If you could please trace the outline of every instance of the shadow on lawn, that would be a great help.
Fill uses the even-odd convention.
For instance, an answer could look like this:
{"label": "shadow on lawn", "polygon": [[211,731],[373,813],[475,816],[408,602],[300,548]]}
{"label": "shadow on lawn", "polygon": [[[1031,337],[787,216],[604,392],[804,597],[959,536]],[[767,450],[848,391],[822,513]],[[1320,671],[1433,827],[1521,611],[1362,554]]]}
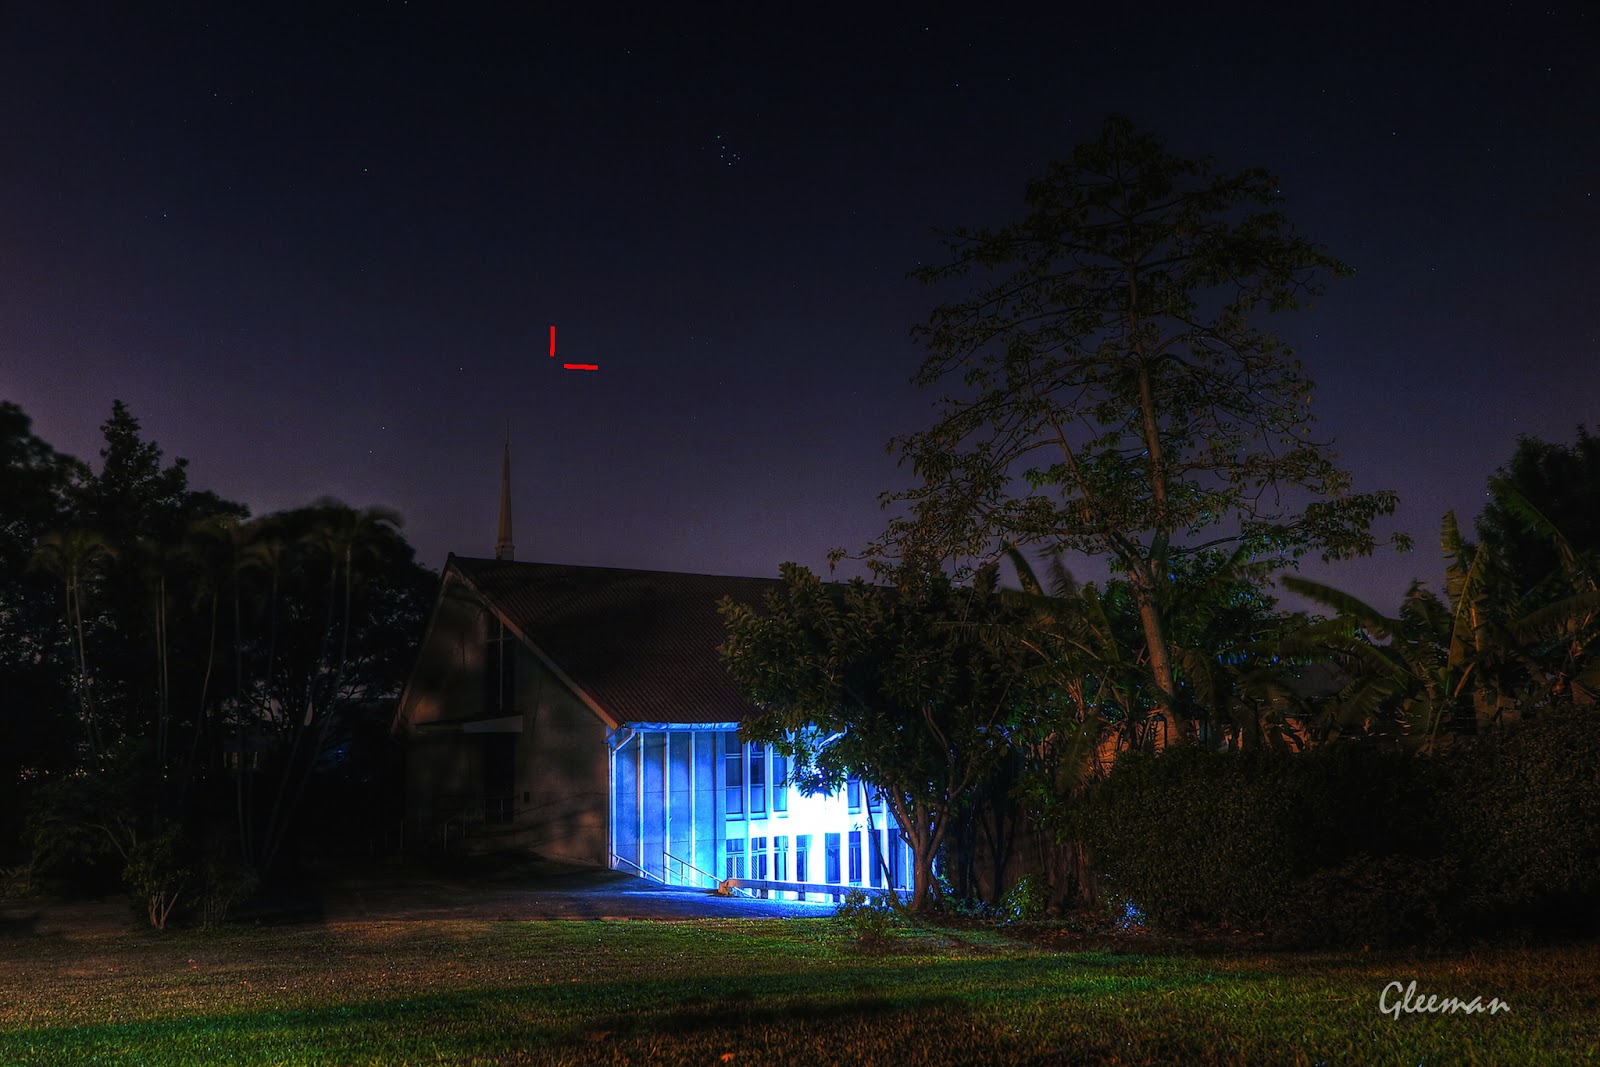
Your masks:
{"label": "shadow on lawn", "polygon": [[212,1058],[266,1059],[287,1051],[342,1061],[358,1050],[405,1058],[466,1057],[496,1049],[578,1048],[613,1038],[624,1041],[724,1036],[731,1032],[866,1026],[900,1017],[941,1020],[972,1031],[981,1001],[1016,990],[1037,991],[1041,977],[1059,1000],[1196,986],[1208,978],[1191,974],[1115,976],[1102,973],[1102,964],[1084,969],[1066,960],[1017,972],[1017,961],[985,960],[891,968],[843,969],[826,974],[779,974],[718,978],[529,985],[398,996],[331,1006],[278,1006],[255,1011],[150,1021],[56,1027],[0,1034],[0,1063],[16,1052],[60,1062],[84,1062],[109,1049],[131,1062],[171,1063],[174,1050],[203,1048]]}
{"label": "shadow on lawn", "polygon": [[35,911],[27,914],[0,912],[0,940],[30,939],[39,936],[37,930],[40,914]]}

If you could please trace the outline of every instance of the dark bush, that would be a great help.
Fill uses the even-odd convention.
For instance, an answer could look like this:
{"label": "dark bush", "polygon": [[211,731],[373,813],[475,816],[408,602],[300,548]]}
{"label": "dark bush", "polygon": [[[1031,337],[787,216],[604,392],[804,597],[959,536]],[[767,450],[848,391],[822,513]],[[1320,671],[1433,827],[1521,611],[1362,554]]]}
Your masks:
{"label": "dark bush", "polygon": [[1600,707],[1567,707],[1446,753],[1437,764],[1439,802],[1447,852],[1461,864],[1463,921],[1476,930],[1523,927],[1553,931],[1594,933],[1600,926],[1600,786]]}
{"label": "dark bush", "polygon": [[1512,929],[1547,933],[1595,933],[1600,926],[1600,708],[1567,708],[1525,724],[1462,742],[1437,755],[1421,756],[1365,744],[1335,744],[1303,754],[1218,753],[1195,749],[1125,756],[1067,819],[1067,835],[1086,844],[1110,902],[1119,912],[1131,903],[1156,927],[1214,921],[1280,933],[1309,946],[1406,944],[1446,935],[1491,936]]}
{"label": "dark bush", "polygon": [[[1404,864],[1388,863],[1389,856],[1418,860],[1434,851],[1438,833],[1415,763],[1395,752],[1354,745],[1335,745],[1305,754],[1288,755],[1267,751],[1220,753],[1191,749],[1125,756],[1070,819],[1069,831],[1088,846],[1104,888],[1118,907],[1131,902],[1152,925],[1168,927],[1192,922],[1221,922],[1254,928],[1295,931],[1330,928],[1314,916],[1337,907],[1341,940],[1382,943],[1393,937],[1392,922],[1410,930],[1437,911],[1437,896],[1445,887],[1426,882],[1423,901],[1410,901]],[[1403,919],[1375,917],[1387,907],[1331,901],[1343,892],[1371,894],[1379,889],[1394,902],[1404,898]],[[1359,922],[1363,908],[1375,912],[1372,923]]]}
{"label": "dark bush", "polygon": [[1276,925],[1278,932],[1307,947],[1395,946],[1433,939],[1447,930],[1445,907],[1455,868],[1454,862],[1397,854],[1377,857],[1361,852],[1334,866],[1320,868],[1298,881]]}

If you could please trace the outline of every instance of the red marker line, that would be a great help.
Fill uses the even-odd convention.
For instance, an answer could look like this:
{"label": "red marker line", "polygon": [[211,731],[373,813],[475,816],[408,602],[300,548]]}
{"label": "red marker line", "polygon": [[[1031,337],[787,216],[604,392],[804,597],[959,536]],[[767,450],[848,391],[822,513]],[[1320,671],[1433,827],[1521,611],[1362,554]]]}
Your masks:
{"label": "red marker line", "polygon": [[555,355],[556,339],[556,329],[553,324],[550,328],[550,350],[549,354],[552,359]]}
{"label": "red marker line", "polygon": [[598,365],[592,364],[583,364],[565,363],[562,365],[564,369],[581,370],[598,370]]}

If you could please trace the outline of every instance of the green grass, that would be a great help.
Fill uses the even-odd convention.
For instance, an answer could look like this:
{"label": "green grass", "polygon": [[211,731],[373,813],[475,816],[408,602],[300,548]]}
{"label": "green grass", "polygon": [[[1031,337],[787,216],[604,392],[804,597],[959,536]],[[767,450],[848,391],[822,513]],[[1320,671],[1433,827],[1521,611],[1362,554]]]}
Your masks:
{"label": "green grass", "polygon": [[[0,1064],[830,1064],[1272,1063],[1499,1064],[1575,1063],[1600,1061],[1600,946],[1484,952],[1476,955],[1278,954],[1208,957],[1046,951],[987,932],[915,933],[880,951],[863,951],[827,920],[701,922],[363,923],[202,933],[132,933],[0,940]],[[1377,998],[1386,981],[1414,979],[1425,994],[1498,997],[1513,1009],[1499,1015],[1380,1015]]]}

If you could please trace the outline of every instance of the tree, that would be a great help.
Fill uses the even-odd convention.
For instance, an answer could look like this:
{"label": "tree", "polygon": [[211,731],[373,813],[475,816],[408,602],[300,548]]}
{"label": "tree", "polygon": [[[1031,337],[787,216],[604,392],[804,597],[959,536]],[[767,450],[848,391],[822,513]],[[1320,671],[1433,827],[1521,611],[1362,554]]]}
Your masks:
{"label": "tree", "polygon": [[948,385],[935,425],[889,443],[922,478],[922,485],[884,498],[906,506],[866,557],[892,560],[906,542],[936,532],[952,557],[994,558],[1011,545],[1061,549],[1107,558],[1128,580],[1138,612],[1154,694],[1169,742],[1188,729],[1174,709],[1175,667],[1163,600],[1179,559],[1208,551],[1237,549],[1274,566],[1288,565],[1309,551],[1330,559],[1369,553],[1377,546],[1370,523],[1396,506],[1394,492],[1356,493],[1326,444],[1311,436],[1311,383],[1286,345],[1252,317],[1295,308],[1347,267],[1296,233],[1278,207],[1278,184],[1262,169],[1222,174],[1209,159],[1181,159],[1124,119],[1112,118],[1100,133],[1027,187],[1027,217],[999,230],[958,230],[948,242],[952,262],[915,272],[925,283],[946,285],[980,274],[982,287],[938,307],[916,334],[931,350],[914,379],[921,386]]}
{"label": "tree", "polygon": [[89,668],[85,598],[99,571],[115,552],[100,534],[80,528],[43,536],[34,555],[35,565],[57,577],[63,585],[65,611],[76,657],[76,693],[89,756],[97,760],[105,752],[104,722],[93,691],[95,680]]}
{"label": "tree", "polygon": [[18,405],[0,401],[0,865],[21,833],[20,813],[31,782],[71,766],[81,737],[68,711],[78,670],[69,612],[62,601],[67,583],[32,564],[42,536],[68,525],[68,501],[75,485],[88,476],[81,462],[59,453],[32,432],[31,421]]}
{"label": "tree", "polygon": [[[1474,524],[1479,537],[1502,559],[1523,592],[1531,592],[1563,569],[1571,556],[1600,556],[1600,440],[1580,424],[1575,441],[1571,445],[1552,444],[1530,436],[1520,437],[1511,459],[1491,480],[1491,500]],[[1548,595],[1560,596],[1559,587]],[[1562,541],[1569,552],[1564,558]]]}
{"label": "tree", "polygon": [[[98,534],[113,550],[121,565],[107,570],[98,592],[106,623],[96,636],[96,684],[109,745],[121,737],[153,736],[163,774],[168,755],[187,754],[191,765],[207,705],[216,692],[208,677],[212,667],[212,598],[207,588],[204,545],[195,537],[195,529],[210,522],[243,519],[249,512],[244,506],[189,487],[186,459],[165,463],[161,445],[142,438],[139,421],[122,401],[115,401],[111,415],[102,425],[101,470],[78,485],[70,501],[73,525]],[[193,712],[188,745],[169,744],[173,728],[184,725],[173,709]]]}
{"label": "tree", "polygon": [[[386,508],[355,509],[325,498],[311,508],[275,517],[279,533],[299,529],[298,558],[301,628],[275,695],[284,737],[270,806],[258,835],[248,828],[259,869],[270,869],[284,847],[339,709],[361,700],[397,695],[402,674],[364,676],[355,669],[363,658],[377,654],[361,636],[375,615],[371,601],[397,589],[412,587],[421,572],[399,530],[404,520]],[[420,634],[421,601],[409,604],[412,629],[402,647],[410,651]],[[244,811],[253,807],[250,782],[240,792],[241,824],[247,820]],[[278,653],[276,633],[272,640],[269,663]]]}
{"label": "tree", "polygon": [[722,654],[731,676],[763,713],[743,728],[748,738],[766,741],[795,760],[802,790],[834,792],[851,772],[882,794],[915,858],[911,907],[919,911],[930,906],[934,859],[949,832],[953,807],[1006,753],[1008,719],[1026,697],[1020,659],[979,639],[957,624],[996,620],[1004,609],[994,590],[994,571],[986,569],[972,587],[955,587],[941,571],[909,564],[896,570],[892,589],[856,582],[828,587],[803,566],[784,564],[782,589],[769,594],[761,610],[727,600],[720,606],[730,634]]}

